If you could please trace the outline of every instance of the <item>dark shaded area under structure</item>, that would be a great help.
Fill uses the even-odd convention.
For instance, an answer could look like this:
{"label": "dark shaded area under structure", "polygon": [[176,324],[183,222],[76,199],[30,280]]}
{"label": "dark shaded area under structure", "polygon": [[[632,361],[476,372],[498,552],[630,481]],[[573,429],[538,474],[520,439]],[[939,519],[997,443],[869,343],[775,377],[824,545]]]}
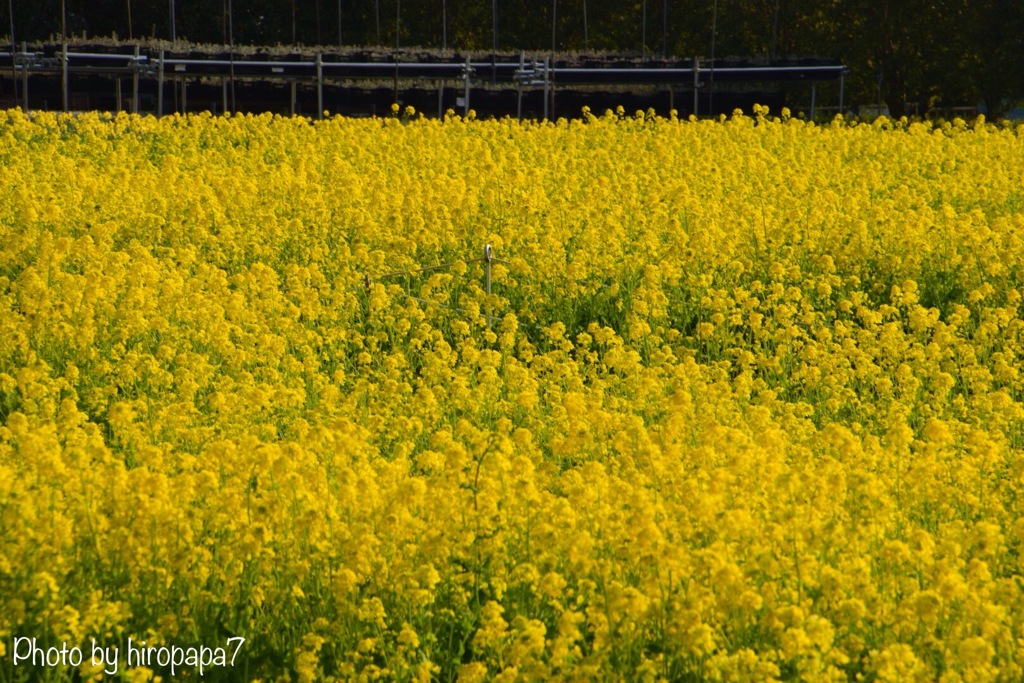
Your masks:
{"label": "dark shaded area under structure", "polygon": [[134,111],[157,114],[198,111],[297,114],[389,115],[392,102],[409,105],[428,116],[442,115],[449,108],[462,115],[472,108],[479,117],[519,116],[538,119],[579,116],[582,106],[589,106],[596,115],[621,104],[628,112],[652,109],[663,115],[676,108],[680,116],[730,113],[738,107],[749,113],[754,103],[780,109],[795,90],[810,101],[810,115],[815,115],[817,83],[829,83],[841,109],[846,68],[834,60],[810,59],[763,62],[738,60],[673,60],[581,55],[563,56],[553,60],[543,55],[509,54],[485,55],[364,52],[275,54],[258,50],[244,54],[225,52],[182,52],[137,46],[45,46],[41,49],[0,52],[0,106],[22,106],[28,109]]}

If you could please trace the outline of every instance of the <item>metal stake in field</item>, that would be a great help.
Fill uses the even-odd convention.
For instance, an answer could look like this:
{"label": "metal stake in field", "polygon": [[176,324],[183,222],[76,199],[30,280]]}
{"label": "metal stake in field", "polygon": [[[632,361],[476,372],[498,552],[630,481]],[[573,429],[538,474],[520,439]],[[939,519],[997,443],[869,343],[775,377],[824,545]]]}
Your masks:
{"label": "metal stake in field", "polygon": [[491,244],[485,245],[483,261],[485,265],[485,281],[487,321],[487,326],[490,330],[492,323],[491,285],[492,273],[492,267],[493,253]]}

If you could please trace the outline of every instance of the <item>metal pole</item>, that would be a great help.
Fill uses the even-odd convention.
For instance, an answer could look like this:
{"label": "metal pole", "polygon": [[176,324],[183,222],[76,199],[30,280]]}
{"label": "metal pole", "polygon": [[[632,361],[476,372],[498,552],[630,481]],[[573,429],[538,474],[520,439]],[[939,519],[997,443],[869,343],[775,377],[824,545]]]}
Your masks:
{"label": "metal pole", "polygon": [[709,81],[709,115],[713,115],[713,102],[714,80],[715,57],[715,53],[717,29],[717,14],[718,0],[714,0],[713,7],[712,41],[711,48],[711,61]]}
{"label": "metal pole", "polygon": [[493,256],[491,244],[487,244],[484,251],[485,273],[486,304],[487,316],[487,326],[490,330],[492,323],[492,305],[491,298],[492,288],[491,284],[492,276],[492,262]]}
{"label": "metal pole", "polygon": [[521,50],[520,58],[519,77],[517,85],[517,117],[520,122],[522,119],[522,82],[525,65],[525,52]]}
{"label": "metal pole", "polygon": [[698,114],[699,92],[699,71],[698,58],[695,56],[693,60],[693,114],[695,118]]}
{"label": "metal pole", "polygon": [[549,116],[549,61],[550,57],[545,57],[544,64],[544,106],[543,110],[544,114],[544,120],[548,120]]}
{"label": "metal pole", "polygon": [[294,79],[290,83],[290,112],[293,117],[296,113],[296,105],[297,83]]}
{"label": "metal pole", "polygon": [[228,0],[228,14],[230,69],[231,99],[231,110],[233,115],[237,110],[237,105],[235,95],[235,82],[234,61],[233,38],[233,5],[232,0]]}
{"label": "metal pole", "polygon": [[134,48],[133,73],[133,92],[132,113],[138,114],[139,110],[139,63],[140,49],[137,43]]}
{"label": "metal pole", "polygon": [[121,78],[115,79],[116,89],[116,108],[117,112],[122,111],[122,95]]}
{"label": "metal pole", "polygon": [[68,95],[68,51],[66,41],[62,46],[61,58],[62,64],[62,103],[64,112],[68,112],[69,108]]}
{"label": "metal pole", "polygon": [[228,91],[228,83],[226,78],[222,78],[222,109],[223,113],[227,114],[229,110]]}
{"label": "metal pole", "polygon": [[396,27],[395,44],[396,50],[400,49],[400,31],[401,25],[400,21],[401,17],[401,0],[396,0]]}
{"label": "metal pole", "polygon": [[19,102],[18,95],[17,70],[15,32],[13,9],[13,0],[8,0],[8,6],[10,25],[11,51],[12,86],[14,91],[15,101],[15,108],[17,108]]}
{"label": "metal pole", "polygon": [[447,50],[447,21],[446,0],[442,0],[442,49]]}
{"label": "metal pole", "polygon": [[158,70],[158,82],[157,105],[157,116],[161,117],[163,113],[164,85],[164,50],[161,49],[160,52]]}
{"label": "metal pole", "polygon": [[470,71],[471,67],[470,62],[470,57],[467,55],[464,70],[465,68],[464,77],[464,116],[467,116],[470,108]]}
{"label": "metal pole", "polygon": [[844,83],[845,75],[842,71],[840,74],[839,101],[839,108],[840,114],[843,114],[844,100]]}
{"label": "metal pole", "polygon": [[172,43],[176,43],[176,28],[175,7],[174,0],[169,0],[170,24],[170,34]]}
{"label": "metal pole", "polygon": [[322,54],[318,52],[316,59],[317,81],[317,99],[318,105],[317,118],[322,120],[324,111],[323,98],[323,67]]}
{"label": "metal pole", "polygon": [[23,70],[23,87],[22,94],[24,110],[26,114],[29,112],[29,94],[28,85],[29,65],[27,61],[27,42],[23,41],[22,46],[23,59],[25,59],[22,66]]}
{"label": "metal pole", "polygon": [[444,88],[444,81],[439,79],[438,112],[438,118],[443,120],[443,116],[444,112],[443,110]]}
{"label": "metal pole", "polygon": [[187,79],[181,81],[181,94],[182,110],[182,114],[187,113]]}

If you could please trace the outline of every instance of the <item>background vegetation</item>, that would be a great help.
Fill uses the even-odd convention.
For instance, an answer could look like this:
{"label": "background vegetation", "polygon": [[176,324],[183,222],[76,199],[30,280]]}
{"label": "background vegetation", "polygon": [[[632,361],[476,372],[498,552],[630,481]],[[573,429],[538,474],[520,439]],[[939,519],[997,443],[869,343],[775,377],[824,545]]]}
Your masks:
{"label": "background vegetation", "polygon": [[[353,0],[241,0],[217,2],[190,0],[144,3],[128,0],[9,0],[0,12],[12,17],[16,40],[41,40],[62,33],[62,6],[68,35],[168,38],[173,34],[195,42],[248,44],[367,45],[445,47],[457,49],[612,51],[710,57],[714,30],[716,55],[777,57],[815,55],[839,58],[850,66],[849,94],[854,102],[887,102],[894,114],[923,112],[931,107],[986,103],[990,115],[1000,113],[1024,93],[1024,69],[1020,69],[1020,36],[1024,34],[1024,4],[997,0],[818,1],[800,0],[497,0],[375,0],[366,3]],[[229,4],[234,21],[227,22]]]}

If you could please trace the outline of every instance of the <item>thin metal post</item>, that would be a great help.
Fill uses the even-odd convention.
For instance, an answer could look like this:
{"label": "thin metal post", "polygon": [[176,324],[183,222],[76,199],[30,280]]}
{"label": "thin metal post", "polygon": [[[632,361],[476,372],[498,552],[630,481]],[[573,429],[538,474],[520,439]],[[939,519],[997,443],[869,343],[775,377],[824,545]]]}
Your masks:
{"label": "thin metal post", "polygon": [[839,108],[840,114],[843,114],[844,100],[844,80],[845,74],[842,72],[840,72],[839,89]]}
{"label": "thin metal post", "polygon": [[158,75],[157,111],[157,116],[161,117],[163,113],[164,87],[164,50],[161,49],[159,54]]}
{"label": "thin metal post", "polygon": [[699,69],[698,58],[695,56],[693,60],[693,115],[695,118],[698,114],[699,94]]}
{"label": "thin metal post", "polygon": [[222,78],[222,112],[226,114],[229,110],[228,103],[228,83],[226,78]]}
{"label": "thin metal post", "polygon": [[132,113],[138,114],[139,110],[139,63],[140,49],[137,43],[134,48],[133,73],[133,92]]}
{"label": "thin metal post", "polygon": [[395,69],[393,81],[393,102],[399,103],[399,56],[398,49],[396,46],[396,51],[394,55],[395,65]]}
{"label": "thin metal post", "polygon": [[815,115],[816,93],[816,83],[812,83],[811,88],[810,111],[810,119],[813,123]]}
{"label": "thin metal post", "polygon": [[8,0],[8,11],[10,23],[11,57],[11,64],[12,86],[14,93],[15,105],[16,109],[19,105],[17,75],[17,67],[15,33],[14,17],[13,12],[13,4],[12,0]]}
{"label": "thin metal post", "polygon": [[443,111],[444,91],[444,81],[439,79],[439,83],[438,108],[438,118],[443,120],[444,110]]}
{"label": "thin metal post", "polygon": [[492,286],[492,265],[493,253],[491,244],[486,244],[484,251],[485,275],[485,280],[487,320],[487,326],[490,330],[492,323],[492,304],[491,300]]}
{"label": "thin metal post", "polygon": [[63,111],[67,113],[69,109],[68,92],[68,49],[66,41],[62,46],[61,58],[62,64],[62,99]]}
{"label": "thin metal post", "polygon": [[27,60],[27,42],[22,42],[22,52],[23,62],[22,66],[23,86],[23,90],[22,94],[24,110],[25,114],[29,113],[29,91],[28,86],[29,64]]}
{"label": "thin metal post", "polygon": [[121,79],[117,78],[115,81],[116,86],[115,90],[116,94],[116,108],[117,112],[122,111],[122,88]]}
{"label": "thin metal post", "polygon": [[525,64],[525,52],[521,51],[520,57],[519,78],[517,84],[517,89],[518,93],[517,98],[517,117],[520,122],[522,119],[522,83]]}
{"label": "thin metal post", "polygon": [[187,113],[187,79],[181,81],[181,91],[182,113]]}
{"label": "thin metal post", "polygon": [[232,0],[228,0],[228,26],[229,48],[230,70],[231,109],[232,114],[235,114],[237,110],[237,104],[235,94],[235,79],[234,56],[233,27],[233,5]]}
{"label": "thin metal post", "polygon": [[290,112],[293,117],[296,113],[297,82],[294,79],[290,83]]}
{"label": "thin metal post", "polygon": [[717,20],[718,0],[714,0],[713,7],[712,30],[711,53],[711,60],[709,82],[709,115],[713,115],[714,78],[714,74],[716,54]]}
{"label": "thin metal post", "polygon": [[545,57],[544,64],[544,120],[548,120],[549,116],[549,91],[550,87],[549,76],[549,57]]}
{"label": "thin metal post", "polygon": [[464,68],[464,116],[467,116],[470,108],[470,89],[471,81],[470,72],[471,68],[470,57],[467,55]]}
{"label": "thin metal post", "polygon": [[316,59],[317,83],[317,99],[318,105],[317,118],[322,120],[324,111],[323,98],[323,67],[322,54],[318,52]]}

